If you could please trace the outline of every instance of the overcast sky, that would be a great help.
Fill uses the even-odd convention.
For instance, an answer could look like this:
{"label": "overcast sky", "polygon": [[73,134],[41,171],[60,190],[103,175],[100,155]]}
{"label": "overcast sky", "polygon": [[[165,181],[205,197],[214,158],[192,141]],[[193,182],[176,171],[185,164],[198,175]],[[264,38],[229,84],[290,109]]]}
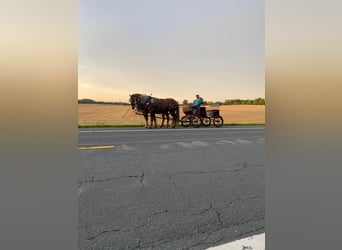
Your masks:
{"label": "overcast sky", "polygon": [[129,94],[138,93],[151,94],[156,97],[172,97],[181,102],[185,99],[192,101],[195,94],[200,94],[206,101],[222,101],[235,98],[246,99],[253,99],[259,97],[265,97],[264,58],[264,1],[258,0],[96,0],[82,0],[78,2],[79,8],[79,71],[78,87],[79,99],[90,98],[99,101],[121,101],[128,102]]}

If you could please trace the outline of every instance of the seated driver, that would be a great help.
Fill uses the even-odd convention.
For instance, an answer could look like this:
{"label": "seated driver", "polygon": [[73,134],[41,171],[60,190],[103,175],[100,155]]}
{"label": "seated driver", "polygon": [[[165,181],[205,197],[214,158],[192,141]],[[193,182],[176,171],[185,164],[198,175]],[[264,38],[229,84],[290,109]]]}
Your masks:
{"label": "seated driver", "polygon": [[197,93],[196,98],[193,102],[193,106],[192,104],[191,108],[193,114],[198,114],[200,111],[200,105],[202,104],[202,100],[198,94]]}

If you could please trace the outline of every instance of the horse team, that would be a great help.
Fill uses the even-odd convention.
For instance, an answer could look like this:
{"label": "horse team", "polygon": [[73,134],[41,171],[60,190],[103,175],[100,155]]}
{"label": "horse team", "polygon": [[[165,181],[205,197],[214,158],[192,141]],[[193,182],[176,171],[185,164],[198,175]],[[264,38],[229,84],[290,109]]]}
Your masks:
{"label": "horse team", "polygon": [[[164,127],[165,116],[167,120],[167,127],[169,127],[169,115],[173,116],[172,117],[172,128],[175,128],[179,121],[179,105],[177,101],[172,98],[168,98],[164,99],[156,98],[148,95],[144,95],[136,93],[131,95],[129,100],[131,105],[131,108],[144,116],[145,120],[145,128],[157,128],[156,114],[162,114],[162,122],[160,127]],[[148,118],[150,114],[150,125],[148,122]]]}

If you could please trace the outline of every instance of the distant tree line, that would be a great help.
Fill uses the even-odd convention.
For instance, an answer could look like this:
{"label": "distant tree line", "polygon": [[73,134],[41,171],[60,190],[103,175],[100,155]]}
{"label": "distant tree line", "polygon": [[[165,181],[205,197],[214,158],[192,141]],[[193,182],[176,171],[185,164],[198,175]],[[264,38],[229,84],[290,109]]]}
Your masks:
{"label": "distant tree line", "polygon": [[[223,102],[219,101],[204,101],[203,105],[265,105],[265,99],[263,98],[256,98],[252,100],[248,99],[247,100],[239,99],[227,99]],[[189,105],[189,104],[188,100],[184,99],[182,103],[184,105]]]}
{"label": "distant tree line", "polygon": [[97,101],[90,99],[79,99],[78,102],[78,104],[104,104],[119,105],[130,105],[129,103],[121,102],[109,102],[101,101]]}
{"label": "distant tree line", "polygon": [[[248,99],[247,100],[239,99],[227,99],[223,102],[219,101],[204,101],[203,104],[206,105],[265,105],[265,99],[263,98],[256,98],[252,100]],[[90,99],[79,99],[77,104],[102,104],[121,105],[130,105],[129,103],[123,102],[111,102],[97,101]],[[182,103],[184,105],[188,105],[190,104],[186,98]]]}

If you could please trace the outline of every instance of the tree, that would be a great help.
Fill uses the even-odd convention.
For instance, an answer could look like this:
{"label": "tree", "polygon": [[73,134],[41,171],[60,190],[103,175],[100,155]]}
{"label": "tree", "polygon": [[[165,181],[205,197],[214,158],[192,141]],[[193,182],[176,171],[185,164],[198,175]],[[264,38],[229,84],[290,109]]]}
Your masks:
{"label": "tree", "polygon": [[229,105],[232,104],[232,103],[230,99],[226,99],[223,104],[225,105]]}
{"label": "tree", "polygon": [[81,99],[77,101],[79,102],[77,103],[84,104],[94,104],[97,102],[91,99]]}
{"label": "tree", "polygon": [[183,100],[183,105],[188,105],[188,100],[186,99]]}
{"label": "tree", "polygon": [[265,99],[263,98],[257,98],[254,100],[254,104],[259,105],[265,105]]}

